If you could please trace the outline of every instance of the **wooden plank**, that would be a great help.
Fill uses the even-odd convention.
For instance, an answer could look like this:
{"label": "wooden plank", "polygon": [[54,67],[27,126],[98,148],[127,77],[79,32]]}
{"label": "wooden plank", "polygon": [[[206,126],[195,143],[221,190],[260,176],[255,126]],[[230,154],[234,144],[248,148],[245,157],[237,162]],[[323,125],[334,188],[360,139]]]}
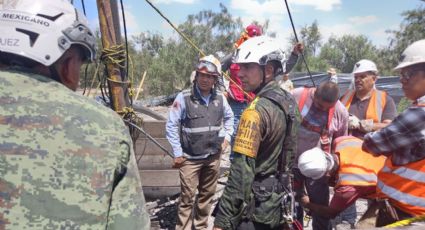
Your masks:
{"label": "wooden plank", "polygon": [[[138,138],[136,142],[136,149],[135,153],[137,158],[138,155],[158,155],[163,156],[161,155],[167,154],[164,151],[149,139],[143,138]],[[172,150],[171,146],[166,138],[155,138],[156,142],[157,141],[165,148],[170,152],[172,152]]]}
{"label": "wooden plank", "polygon": [[170,169],[168,170],[139,170],[142,183],[143,187],[180,187],[179,173],[179,169]]}
{"label": "wooden plank", "polygon": [[141,159],[138,162],[138,168],[141,170],[153,170],[172,169],[173,159],[167,155],[161,155],[163,156],[157,155],[143,155]]}
{"label": "wooden plank", "polygon": [[[164,138],[166,135],[165,127],[166,123],[166,121],[159,121],[156,120],[152,121],[145,121],[142,125],[142,127],[146,133],[155,138]],[[144,138],[145,136],[142,132],[139,137],[140,138]]]}

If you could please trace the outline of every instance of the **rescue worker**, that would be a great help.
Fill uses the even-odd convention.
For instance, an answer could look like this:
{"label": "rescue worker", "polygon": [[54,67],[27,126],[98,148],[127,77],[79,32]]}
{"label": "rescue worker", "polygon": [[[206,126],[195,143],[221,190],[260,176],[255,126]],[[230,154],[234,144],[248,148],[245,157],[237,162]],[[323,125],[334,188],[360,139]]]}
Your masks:
{"label": "rescue worker", "polygon": [[329,81],[333,82],[337,84],[338,84],[338,77],[336,71],[336,69],[334,68],[329,68],[327,71],[327,73],[329,77]]}
{"label": "rescue worker", "polygon": [[[319,147],[329,154],[332,141],[338,137],[347,135],[348,129],[348,112],[338,99],[339,95],[339,89],[337,83],[326,81],[319,85],[317,89],[304,87],[293,90],[292,93],[296,99],[302,120],[298,130],[297,153],[297,157],[305,151],[314,147]],[[327,178],[325,177],[318,178],[314,180],[306,178],[300,173],[295,165],[294,172],[295,190],[297,194],[297,199],[304,195],[305,188],[310,200],[315,203],[327,206],[329,201],[329,188]],[[328,219],[313,213],[313,229],[318,229],[322,230],[331,228],[329,217]],[[297,210],[297,218],[302,222],[302,210]]]}
{"label": "rescue worker", "polygon": [[[242,87],[241,81],[238,75],[239,67],[236,63],[232,63],[232,55],[234,54],[229,54],[221,60],[223,71],[229,70],[231,79],[227,92],[227,98],[230,105],[234,114],[235,121],[234,124],[234,133],[232,136],[232,146],[233,144],[240,118],[242,113],[251,101],[255,98],[255,94],[252,92],[243,92]],[[260,36],[262,35],[262,31],[261,27],[255,24],[250,24],[252,25],[247,26],[245,30],[242,34],[238,41],[234,44],[234,48],[236,49],[247,40],[253,37]],[[292,69],[297,63],[298,59],[298,55],[301,54],[304,48],[302,44],[300,42],[294,46],[289,59],[285,63],[284,73],[289,73]],[[230,158],[233,159],[233,152],[231,152]]]}
{"label": "rescue worker", "polygon": [[[228,146],[233,130],[233,114],[224,96],[217,90],[215,86],[221,73],[221,66],[219,60],[212,55],[208,55],[200,59],[196,67],[196,71],[195,80],[192,89],[185,90],[178,94],[170,110],[169,116],[166,126],[166,136],[172,147],[174,158],[174,167],[179,169],[181,188],[176,229],[206,229],[208,226],[208,218],[212,199],[215,193],[219,172],[221,152]],[[197,199],[195,198],[196,190],[198,190]]]}
{"label": "rescue worker", "polygon": [[279,81],[279,84],[281,88],[289,92],[291,92],[294,88],[293,83],[289,78],[289,74],[283,74],[282,79],[283,80]]}
{"label": "rescue worker", "polygon": [[356,201],[359,198],[375,198],[376,193],[377,175],[379,170],[383,167],[386,157],[382,156],[375,156],[361,150],[363,141],[358,138],[351,136],[343,136],[335,139],[333,149],[331,154],[326,153],[321,149],[316,147],[301,154],[298,160],[298,167],[304,176],[314,179],[320,178],[325,175],[329,178],[335,178],[336,181],[334,189],[334,193],[329,206],[321,205],[311,202],[307,196],[302,196],[301,201],[302,205],[318,215],[329,218],[333,218]]}
{"label": "rescue worker", "polygon": [[388,124],[396,117],[396,107],[392,98],[385,91],[377,90],[375,86],[375,83],[378,78],[378,70],[375,63],[366,59],[364,59],[357,62],[354,66],[352,74],[354,75],[355,90],[348,90],[340,99],[347,109],[350,115],[349,124],[349,128],[351,135],[361,138],[368,132],[375,131],[386,126]]}
{"label": "rescue worker", "polygon": [[2,0],[0,4],[0,91],[0,218],[0,229],[150,229],[149,215],[146,210],[139,174],[128,129],[120,117],[110,109],[74,92],[78,88],[80,68],[83,63],[93,61],[95,57],[96,38],[88,26],[85,16],[76,10],[70,2],[65,0]]}
{"label": "rescue worker", "polygon": [[275,80],[276,76],[282,73],[284,67],[285,55],[278,42],[270,37],[261,36],[250,39],[242,44],[235,52],[234,60],[240,67],[238,75],[241,80],[243,89],[248,92],[254,92],[257,96],[247,109],[243,112],[233,148],[235,155],[230,170],[228,181],[221,198],[214,223],[214,229],[281,229],[285,222],[292,218],[291,210],[285,208],[291,203],[281,202],[283,198],[288,198],[291,194],[289,187],[289,178],[285,176],[292,164],[295,149],[296,129],[298,121],[294,99],[290,94],[280,88]]}
{"label": "rescue worker", "polygon": [[[367,133],[369,132],[378,130],[390,123],[397,114],[395,104],[392,98],[385,91],[377,90],[375,86],[375,83],[378,78],[378,70],[375,63],[366,59],[364,59],[357,62],[354,66],[353,70],[354,90],[349,90],[341,97],[341,101],[346,107],[350,115],[349,120],[349,133],[354,136],[361,138]],[[355,202],[351,207],[347,209],[341,214],[342,218],[351,223],[355,223],[357,210],[356,210]]]}
{"label": "rescue worker", "polygon": [[383,168],[378,175],[378,180],[377,189],[382,198],[387,199],[387,205],[382,206],[379,212],[377,220],[377,226],[383,226],[399,220],[418,216],[425,215],[425,186],[424,182],[425,174],[425,63],[425,39],[414,42],[408,46],[401,55],[399,64],[395,68],[400,74],[400,80],[405,96],[414,102],[411,106],[398,116],[386,127],[378,131],[366,134],[364,139],[363,150],[378,155],[383,155],[388,157]]}

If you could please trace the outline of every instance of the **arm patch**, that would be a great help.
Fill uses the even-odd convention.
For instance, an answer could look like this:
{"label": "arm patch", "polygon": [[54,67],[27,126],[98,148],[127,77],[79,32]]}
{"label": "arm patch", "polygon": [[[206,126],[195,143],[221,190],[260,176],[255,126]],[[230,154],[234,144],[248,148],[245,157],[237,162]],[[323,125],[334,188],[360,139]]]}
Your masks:
{"label": "arm patch", "polygon": [[251,109],[248,109],[243,112],[239,125],[233,148],[233,151],[247,156],[252,158],[256,157],[259,146],[261,140],[260,131],[260,117],[259,113],[255,110]]}

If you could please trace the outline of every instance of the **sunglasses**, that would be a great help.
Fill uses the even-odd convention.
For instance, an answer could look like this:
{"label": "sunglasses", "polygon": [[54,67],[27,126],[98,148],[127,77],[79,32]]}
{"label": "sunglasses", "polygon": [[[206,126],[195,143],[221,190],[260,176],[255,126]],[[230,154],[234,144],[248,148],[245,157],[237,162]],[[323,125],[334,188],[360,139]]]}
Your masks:
{"label": "sunglasses", "polygon": [[210,74],[217,75],[221,74],[219,73],[218,72],[217,67],[213,64],[209,62],[203,61],[202,61],[198,63],[197,68],[196,66],[197,71],[205,71]]}

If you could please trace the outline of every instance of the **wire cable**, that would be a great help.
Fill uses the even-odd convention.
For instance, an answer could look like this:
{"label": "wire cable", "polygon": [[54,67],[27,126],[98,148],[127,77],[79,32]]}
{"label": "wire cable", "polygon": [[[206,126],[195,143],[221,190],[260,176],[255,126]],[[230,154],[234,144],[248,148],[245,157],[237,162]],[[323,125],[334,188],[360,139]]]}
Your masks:
{"label": "wire cable", "polygon": [[[194,48],[203,56],[206,56],[206,54],[189,38],[176,27],[160,10],[149,0],[144,0],[165,20],[166,20],[169,25],[181,36]],[[240,85],[239,85],[232,79],[230,77],[227,73],[223,72],[222,71],[223,76],[228,80],[235,84],[235,86],[239,89],[251,100],[253,100],[253,98],[247,92],[242,89]]]}
{"label": "wire cable", "polygon": [[[299,41],[296,31],[293,21],[291,13],[288,5],[287,0],[284,0],[285,2],[286,7],[291,24],[294,34],[297,44]],[[301,54],[302,58],[307,70],[314,87],[316,87],[315,83],[312,77],[312,75],[307,64],[304,54],[301,51]]]}

